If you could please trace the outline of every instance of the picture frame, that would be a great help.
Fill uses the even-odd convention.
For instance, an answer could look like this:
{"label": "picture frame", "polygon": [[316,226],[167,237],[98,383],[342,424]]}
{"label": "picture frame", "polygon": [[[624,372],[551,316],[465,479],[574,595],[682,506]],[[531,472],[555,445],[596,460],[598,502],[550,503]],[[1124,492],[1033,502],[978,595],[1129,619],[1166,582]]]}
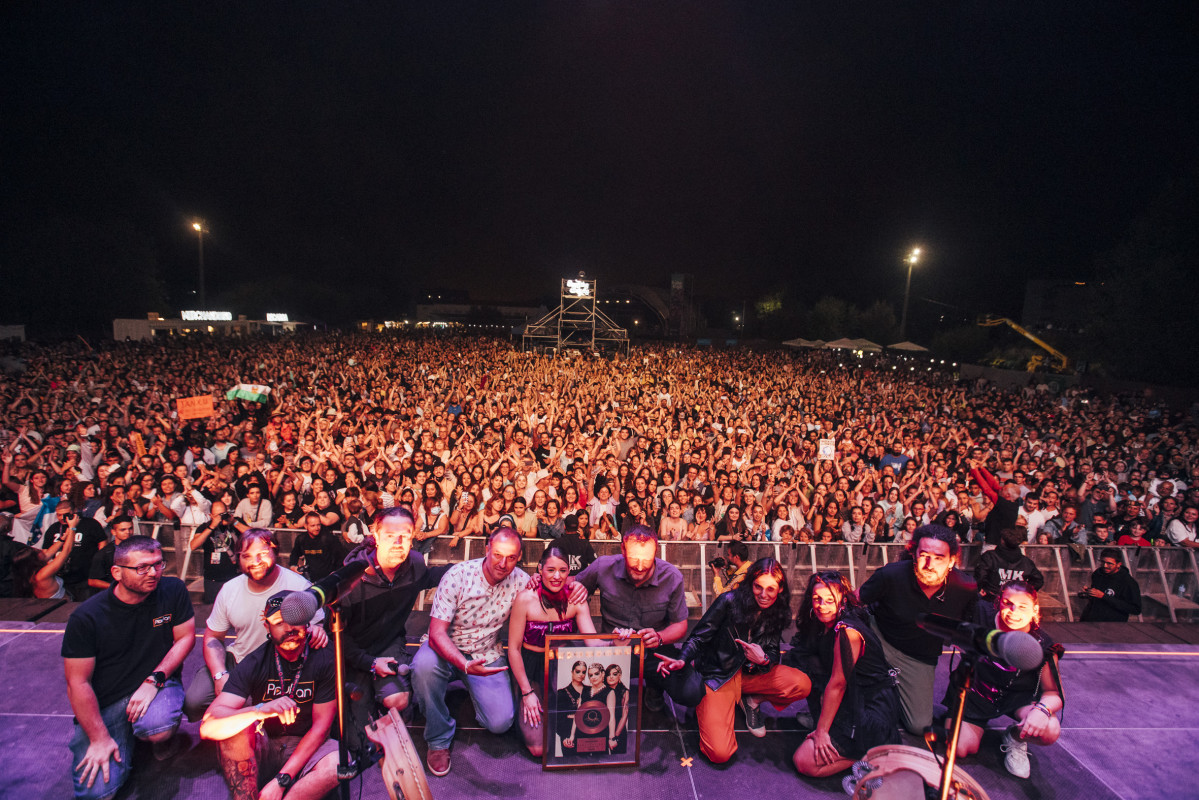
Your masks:
{"label": "picture frame", "polygon": [[640,635],[622,639],[613,634],[553,634],[546,637],[543,692],[544,708],[543,770],[571,769],[630,765],[639,767],[644,681],[644,649]]}

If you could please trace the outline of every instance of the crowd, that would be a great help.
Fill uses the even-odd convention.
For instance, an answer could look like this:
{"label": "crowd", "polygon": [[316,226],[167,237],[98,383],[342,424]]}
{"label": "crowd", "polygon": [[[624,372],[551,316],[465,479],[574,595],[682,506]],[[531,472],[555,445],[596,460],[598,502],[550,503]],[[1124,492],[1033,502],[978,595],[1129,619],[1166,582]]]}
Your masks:
{"label": "crowd", "polygon": [[[517,719],[533,751],[542,709],[535,654],[509,673],[496,634],[506,625],[523,626],[520,650],[536,654],[548,630],[640,636],[661,664],[646,674],[655,690],[697,711],[704,755],[722,762],[734,753],[733,712],[739,705],[751,730],[762,730],[760,705],[814,696],[815,732],[794,754],[800,772],[825,775],[895,734],[897,721],[918,732],[931,720],[931,644],[912,617],[931,605],[961,619],[974,616],[981,589],[988,625],[1035,630],[1037,577],[1018,564],[1024,542],[1197,546],[1196,422],[1139,397],[1104,397],[1032,387],[1014,392],[903,363],[840,356],[644,347],[613,359],[525,354],[493,339],[331,335],[267,340],[198,340],[31,349],[0,384],[0,508],[13,516],[0,556],[0,594],[86,599],[63,647],[76,728],[77,790],[104,777],[135,736],[167,744],[184,710],[221,744],[221,766],[235,791],[251,792],[253,764],[282,765],[268,791],[300,798],[329,779],[325,636],[321,625],[291,626],[276,613],[286,593],[327,576],[366,541],[375,543],[367,576],[355,591],[347,663],[376,687],[365,703],[406,710],[413,698],[426,718],[430,773],[446,774],[455,726],[444,706],[445,684],[464,678],[485,728],[503,732]],[[768,559],[749,563],[743,541],[903,542],[912,558],[880,569],[856,592],[840,576],[816,574],[805,590],[788,664],[778,648],[792,608],[785,574]],[[198,685],[175,688],[191,617],[153,539],[132,535],[134,519],[185,527],[204,565],[205,601],[214,603]],[[678,569],[654,555],[658,539],[727,541],[732,570],[721,578],[724,591],[689,635]],[[1018,719],[1003,746],[1056,739],[1056,681],[1047,671],[992,711]],[[406,669],[406,620],[417,593],[438,584],[429,636]],[[484,558],[431,569],[423,559],[439,536],[459,548],[462,536],[491,534]],[[1118,550],[1088,586],[1093,607],[1110,602],[1124,589]],[[952,567],[962,541],[982,541],[991,554],[978,585]],[[533,580],[517,568],[527,539],[550,539]],[[213,415],[180,420],[176,400],[211,394]],[[621,679],[601,673],[587,692],[619,707]],[[245,383],[269,387],[267,400],[226,399],[226,391]],[[621,554],[596,559],[590,540],[620,540]],[[594,625],[581,602],[601,588],[601,619]],[[271,529],[296,528],[295,545],[283,554]],[[104,632],[116,617],[128,632],[117,648]],[[154,647],[133,640],[142,621],[154,628]],[[106,737],[119,717],[133,728]],[[103,676],[119,663],[123,679]],[[265,719],[265,736],[247,734]]]}

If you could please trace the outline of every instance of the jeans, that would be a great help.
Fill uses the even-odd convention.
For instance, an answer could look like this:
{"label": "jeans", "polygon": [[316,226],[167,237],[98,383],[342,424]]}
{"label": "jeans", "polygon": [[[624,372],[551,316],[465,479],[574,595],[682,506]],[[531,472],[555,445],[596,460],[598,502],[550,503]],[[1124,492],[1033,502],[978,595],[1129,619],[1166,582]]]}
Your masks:
{"label": "jeans", "polygon": [[[498,734],[507,731],[513,723],[515,711],[510,675],[507,670],[486,676],[468,675],[439,656],[426,641],[422,644],[413,660],[412,683],[414,695],[426,718],[424,736],[430,750],[441,750],[449,748],[454,736],[456,724],[449,712],[446,702],[446,694],[449,683],[455,679],[462,680],[471,696],[477,720],[490,732]],[[501,657],[486,666],[507,666],[507,660]]]}
{"label": "jeans", "polygon": [[[132,724],[126,718],[126,707],[130,697],[126,696],[101,709],[101,717],[110,735],[117,744],[121,760],[109,759],[110,778],[106,783],[102,773],[98,773],[90,790],[81,779],[82,772],[73,772],[74,797],[89,800],[103,800],[115,795],[127,779],[131,770],[134,738],[143,739],[176,728],[181,722],[184,690],[178,677],[168,681],[151,702],[142,717]],[[72,770],[83,760],[90,744],[89,738],[77,721],[69,745],[72,755]]]}

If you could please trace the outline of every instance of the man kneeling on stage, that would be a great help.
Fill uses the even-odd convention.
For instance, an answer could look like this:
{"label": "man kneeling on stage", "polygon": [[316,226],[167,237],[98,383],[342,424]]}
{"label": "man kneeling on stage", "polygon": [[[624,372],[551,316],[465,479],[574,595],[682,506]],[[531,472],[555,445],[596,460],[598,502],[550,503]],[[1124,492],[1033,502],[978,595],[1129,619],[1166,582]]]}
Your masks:
{"label": "man kneeling on stage", "polygon": [[321,797],[337,786],[338,746],[329,734],[336,715],[336,680],[333,648],[311,649],[306,627],[284,623],[280,608],[291,591],[283,590],[269,597],[264,612],[268,641],[236,665],[225,686],[202,719],[201,737],[218,741],[222,770],[235,798],[274,800],[285,795],[291,800]]}

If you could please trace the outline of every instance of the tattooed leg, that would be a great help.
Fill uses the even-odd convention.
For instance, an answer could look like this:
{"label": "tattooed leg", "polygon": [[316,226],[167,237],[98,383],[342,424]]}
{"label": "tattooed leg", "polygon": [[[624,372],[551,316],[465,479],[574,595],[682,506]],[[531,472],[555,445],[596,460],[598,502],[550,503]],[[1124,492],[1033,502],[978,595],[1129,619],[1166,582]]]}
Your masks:
{"label": "tattooed leg", "polygon": [[251,728],[237,734],[229,739],[219,742],[219,753],[222,772],[230,788],[234,800],[256,800],[258,796],[258,765],[254,745],[255,734]]}

